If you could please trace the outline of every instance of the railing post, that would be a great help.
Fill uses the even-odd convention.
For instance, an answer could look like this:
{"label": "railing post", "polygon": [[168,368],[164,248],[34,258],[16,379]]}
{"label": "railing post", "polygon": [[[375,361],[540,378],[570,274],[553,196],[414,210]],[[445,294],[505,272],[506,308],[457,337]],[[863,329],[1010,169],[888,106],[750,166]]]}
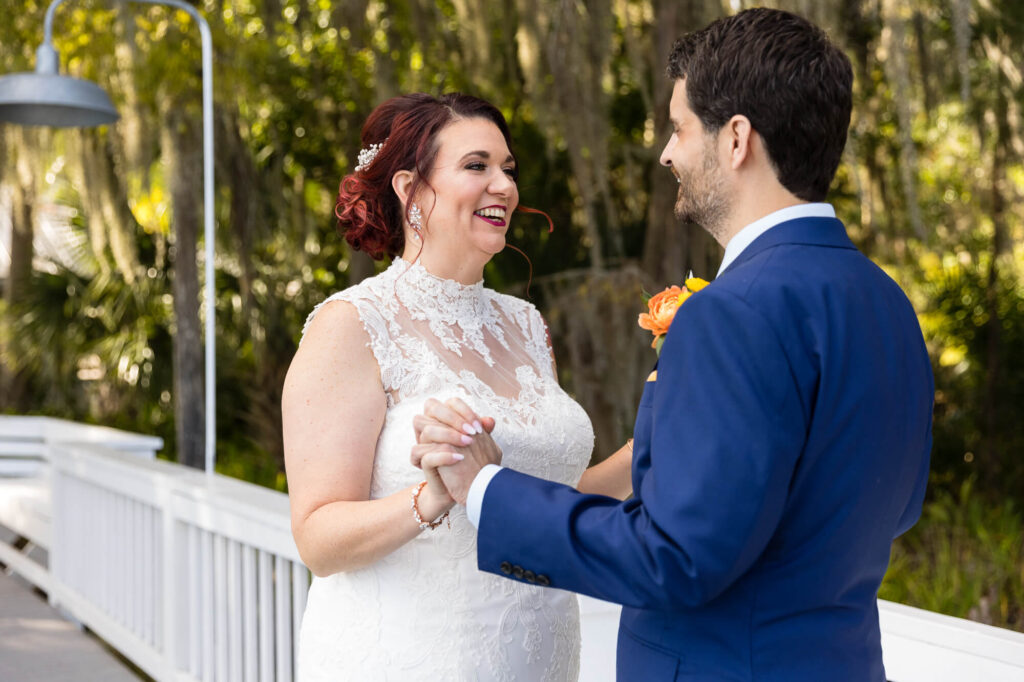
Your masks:
{"label": "railing post", "polygon": [[51,577],[52,586],[47,592],[47,599],[50,606],[56,609],[60,609],[60,602],[56,594],[63,575],[62,567],[64,544],[66,540],[61,516],[63,507],[68,502],[60,489],[61,477],[51,452],[52,445],[44,441],[45,458],[47,462],[46,467],[48,479],[45,483],[49,489],[51,502],[50,511],[50,545],[47,550],[48,571]]}
{"label": "railing post", "polygon": [[174,509],[171,486],[167,478],[160,481],[157,507],[162,519],[161,529],[162,545],[160,584],[162,623],[161,634],[164,668],[162,679],[171,682],[177,677],[178,596],[176,592],[176,565],[179,549],[176,545],[176,539]]}

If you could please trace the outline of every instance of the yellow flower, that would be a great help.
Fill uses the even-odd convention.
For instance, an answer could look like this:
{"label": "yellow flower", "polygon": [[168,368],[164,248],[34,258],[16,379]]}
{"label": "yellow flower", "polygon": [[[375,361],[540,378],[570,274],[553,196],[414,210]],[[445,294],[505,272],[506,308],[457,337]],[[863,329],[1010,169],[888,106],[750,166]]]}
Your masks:
{"label": "yellow flower", "polygon": [[700,291],[710,283],[702,278],[691,277],[686,279],[684,284],[685,288],[694,293]]}

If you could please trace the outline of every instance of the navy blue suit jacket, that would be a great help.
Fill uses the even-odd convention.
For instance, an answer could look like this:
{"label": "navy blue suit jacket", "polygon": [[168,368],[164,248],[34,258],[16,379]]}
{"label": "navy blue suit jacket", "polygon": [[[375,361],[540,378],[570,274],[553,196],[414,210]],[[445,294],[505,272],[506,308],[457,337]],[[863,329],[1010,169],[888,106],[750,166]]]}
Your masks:
{"label": "navy blue suit jacket", "polygon": [[663,346],[655,380],[645,386],[636,418],[632,474],[634,497],[622,502],[504,469],[490,481],[482,504],[477,559],[481,570],[527,578],[623,605],[617,657],[619,680],[757,680],[761,681],[884,680],[876,593],[887,567],[892,540],[918,520],[926,485],[931,441],[933,387],[930,363],[914,311],[899,286],[853,247],[840,220],[804,217],[779,224],[756,239],[722,275],[680,307]]}

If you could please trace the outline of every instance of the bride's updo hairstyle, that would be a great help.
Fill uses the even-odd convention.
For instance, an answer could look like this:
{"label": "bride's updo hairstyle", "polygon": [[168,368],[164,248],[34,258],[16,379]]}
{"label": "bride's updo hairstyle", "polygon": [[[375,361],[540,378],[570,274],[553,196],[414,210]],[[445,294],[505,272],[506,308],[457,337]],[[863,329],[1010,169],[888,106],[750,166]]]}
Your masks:
{"label": "bride's updo hairstyle", "polygon": [[430,187],[428,180],[438,152],[437,135],[449,124],[460,119],[485,118],[497,126],[511,151],[510,132],[505,118],[497,108],[482,99],[459,93],[449,93],[436,98],[428,94],[416,93],[395,97],[378,105],[368,117],[361,134],[362,149],[366,150],[375,145],[381,145],[372,161],[344,177],[340,184],[335,213],[338,219],[338,230],[353,248],[365,252],[375,259],[382,259],[386,255],[393,258],[403,250],[405,241],[403,217],[408,219],[408,210],[403,214],[402,206],[392,186],[394,173],[403,170],[415,171],[409,195],[414,196],[423,184]]}

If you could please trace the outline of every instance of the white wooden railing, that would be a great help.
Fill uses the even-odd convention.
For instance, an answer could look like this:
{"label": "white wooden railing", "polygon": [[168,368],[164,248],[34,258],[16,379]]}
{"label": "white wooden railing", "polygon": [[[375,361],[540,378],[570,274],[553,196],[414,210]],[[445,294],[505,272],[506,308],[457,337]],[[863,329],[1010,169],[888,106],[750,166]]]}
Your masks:
{"label": "white wooden railing", "polygon": [[[152,458],[159,439],[53,420],[0,416],[0,525],[27,538],[17,497],[10,492],[32,483],[47,490],[44,513],[34,522],[32,543],[49,550],[48,557],[41,561],[5,542],[0,542],[0,561],[46,590],[52,603],[87,626],[152,677],[162,681],[293,680],[296,640],[310,577],[291,539],[287,498],[283,494],[222,476],[206,474]],[[1024,635],[880,600],[884,657],[889,678],[897,682],[1024,681]],[[583,640],[581,682],[602,682],[614,679],[618,606],[583,597],[581,601]],[[28,449],[36,466],[3,467]]]}
{"label": "white wooden railing", "polygon": [[293,655],[310,575],[301,563],[290,532],[287,498],[281,494],[218,475],[213,476],[163,461],[143,462],[93,446],[53,448],[54,542],[51,552],[51,569],[56,580],[55,599],[153,677],[163,680],[292,680]]}
{"label": "white wooden railing", "polygon": [[[290,531],[287,496],[221,475],[210,476],[182,466],[125,452],[124,439],[133,435],[106,429],[90,438],[44,438],[45,447],[35,449],[40,464],[35,475],[0,480],[0,500],[5,496],[5,482],[24,486],[29,480],[49,487],[49,530],[37,534],[39,543],[47,539],[48,561],[36,564],[9,545],[0,544],[0,560],[46,591],[52,604],[91,629],[150,676],[171,681],[293,680],[295,644],[309,582],[309,572],[299,559]],[[16,431],[11,443],[23,443],[33,418],[0,417],[0,442]],[[17,524],[17,516],[0,514],[0,525]]]}
{"label": "white wooden railing", "polygon": [[48,593],[52,577],[45,567],[46,550],[51,546],[52,513],[51,465],[49,455],[51,448],[58,444],[102,444],[109,449],[132,454],[137,458],[152,460],[163,444],[160,438],[44,417],[0,416],[0,525],[13,532],[27,544],[18,548],[0,541],[0,561],[19,572]]}

